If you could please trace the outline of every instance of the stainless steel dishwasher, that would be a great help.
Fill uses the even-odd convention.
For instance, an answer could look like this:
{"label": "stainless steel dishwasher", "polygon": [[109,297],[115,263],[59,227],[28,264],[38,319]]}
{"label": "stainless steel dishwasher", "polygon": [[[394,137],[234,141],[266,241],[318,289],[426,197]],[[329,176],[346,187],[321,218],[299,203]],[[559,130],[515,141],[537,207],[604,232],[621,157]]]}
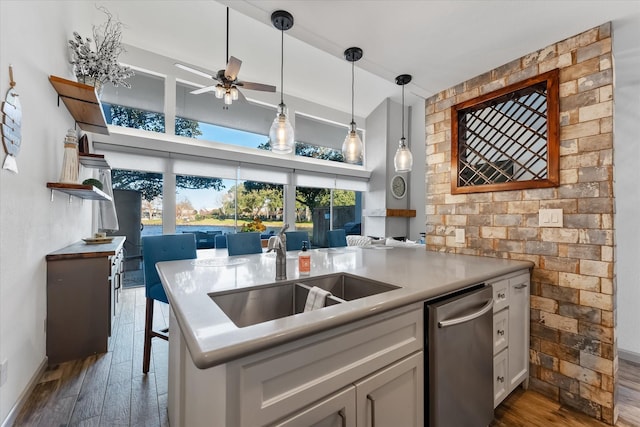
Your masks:
{"label": "stainless steel dishwasher", "polygon": [[425,386],[426,390],[425,417],[430,427],[486,427],[493,420],[493,341],[492,337],[493,323],[492,317],[493,296],[491,287],[482,284],[426,303],[427,335],[424,340],[428,356],[425,369]]}

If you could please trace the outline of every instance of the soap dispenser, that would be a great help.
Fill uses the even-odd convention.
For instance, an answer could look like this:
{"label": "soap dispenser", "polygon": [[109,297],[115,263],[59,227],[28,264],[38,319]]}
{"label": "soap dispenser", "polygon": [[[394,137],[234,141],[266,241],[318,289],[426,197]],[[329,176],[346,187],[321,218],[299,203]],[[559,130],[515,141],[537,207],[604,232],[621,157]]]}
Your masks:
{"label": "soap dispenser", "polygon": [[299,276],[305,276],[310,274],[311,262],[311,257],[308,251],[307,241],[303,241],[301,250],[298,255],[299,267]]}

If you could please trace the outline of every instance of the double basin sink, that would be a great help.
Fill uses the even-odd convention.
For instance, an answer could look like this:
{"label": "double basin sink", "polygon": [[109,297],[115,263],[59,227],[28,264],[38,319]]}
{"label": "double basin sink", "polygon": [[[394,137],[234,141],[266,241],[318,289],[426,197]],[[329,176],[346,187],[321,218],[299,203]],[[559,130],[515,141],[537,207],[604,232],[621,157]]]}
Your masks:
{"label": "double basin sink", "polygon": [[399,287],[344,273],[328,275],[294,280],[238,290],[223,291],[209,294],[210,297],[236,326],[241,328],[272,320],[303,313],[307,296],[311,288],[315,286],[332,293],[326,298],[325,307],[398,289]]}

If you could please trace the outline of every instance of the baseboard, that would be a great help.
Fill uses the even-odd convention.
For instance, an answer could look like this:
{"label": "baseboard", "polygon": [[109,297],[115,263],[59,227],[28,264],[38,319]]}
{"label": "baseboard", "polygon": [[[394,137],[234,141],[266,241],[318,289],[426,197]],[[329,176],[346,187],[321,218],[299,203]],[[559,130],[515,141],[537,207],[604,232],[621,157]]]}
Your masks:
{"label": "baseboard", "polygon": [[27,401],[42,375],[46,369],[48,364],[48,359],[49,358],[45,357],[36,371],[29,382],[26,388],[24,389],[16,403],[8,414],[4,421],[2,422],[1,427],[8,427],[13,426],[20,411]]}
{"label": "baseboard", "polygon": [[618,354],[619,358],[628,361],[640,364],[640,353],[638,353],[631,351],[620,349],[618,349]]}

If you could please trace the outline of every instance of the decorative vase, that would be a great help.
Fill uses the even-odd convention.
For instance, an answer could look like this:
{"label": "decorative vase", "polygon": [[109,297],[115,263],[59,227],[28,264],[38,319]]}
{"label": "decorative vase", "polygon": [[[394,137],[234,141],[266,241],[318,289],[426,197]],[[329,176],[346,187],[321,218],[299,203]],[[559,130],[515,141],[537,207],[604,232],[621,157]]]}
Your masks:
{"label": "decorative vase", "polygon": [[104,86],[103,85],[101,81],[92,76],[82,75],[76,77],[79,83],[82,83],[94,87],[96,92],[97,98],[100,99],[102,95]]}

